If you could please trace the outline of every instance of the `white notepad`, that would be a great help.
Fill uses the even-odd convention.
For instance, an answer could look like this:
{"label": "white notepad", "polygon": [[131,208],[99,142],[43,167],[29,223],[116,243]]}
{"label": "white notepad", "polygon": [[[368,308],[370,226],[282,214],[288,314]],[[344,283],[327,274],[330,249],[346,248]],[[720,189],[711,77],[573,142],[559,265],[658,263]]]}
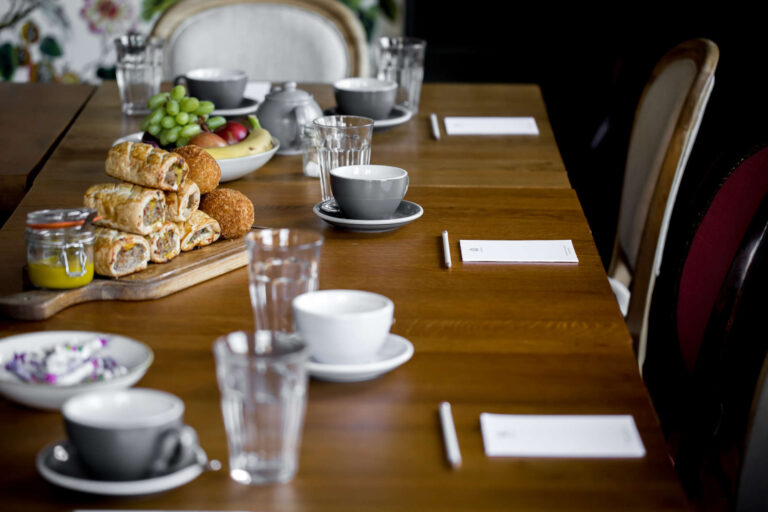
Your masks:
{"label": "white notepad", "polygon": [[447,135],[539,135],[537,124],[533,117],[445,117],[444,122],[445,130]]}
{"label": "white notepad", "polygon": [[632,416],[626,415],[510,415],[483,413],[480,418],[484,447],[487,456],[540,457],[597,458],[639,458],[645,456],[645,449]]}
{"label": "white notepad", "polygon": [[264,101],[266,94],[270,93],[271,86],[271,82],[247,82],[244,92],[244,97],[254,100],[260,103]]}
{"label": "white notepad", "polygon": [[526,240],[518,241],[496,240],[460,240],[461,255],[464,262],[510,262],[533,263],[539,262],[548,263],[577,263],[578,259],[571,240]]}

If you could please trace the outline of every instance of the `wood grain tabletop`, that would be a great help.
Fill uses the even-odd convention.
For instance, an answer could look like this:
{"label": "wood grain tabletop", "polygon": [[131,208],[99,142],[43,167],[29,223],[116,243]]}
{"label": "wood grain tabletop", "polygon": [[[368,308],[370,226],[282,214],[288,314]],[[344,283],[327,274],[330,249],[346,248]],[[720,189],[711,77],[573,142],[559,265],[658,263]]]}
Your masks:
{"label": "wood grain tabletop", "polygon": [[[34,467],[35,454],[46,444],[64,437],[61,416],[0,401],[0,452],[5,466],[0,478],[4,502],[12,510],[126,509],[304,511],[372,510],[480,511],[509,510],[686,510],[687,501],[667,456],[662,433],[636,365],[627,330],[614,299],[574,190],[553,186],[544,175],[538,187],[485,182],[474,185],[452,182],[442,185],[415,174],[406,197],[424,207],[424,216],[399,229],[383,233],[357,233],[335,229],[311,213],[320,196],[317,180],[301,176],[299,165],[278,169],[265,169],[224,186],[244,192],[253,202],[258,226],[314,229],[325,236],[320,269],[320,288],[366,289],[389,296],[396,306],[393,332],[410,340],[416,349],[411,361],[373,381],[342,384],[311,380],[298,474],[287,484],[248,487],[233,482],[227,474],[227,450],[212,356],[213,340],[226,333],[253,327],[246,269],[240,269],[155,301],[86,303],[69,308],[41,323],[0,320],[0,332],[8,334],[46,330],[83,330],[113,332],[139,339],[152,347],[157,358],[139,385],[171,392],[185,400],[185,420],[197,430],[208,456],[222,461],[224,468],[171,491],[138,498],[97,497],[65,491],[43,481]],[[488,458],[484,453],[478,418],[482,412],[526,414],[632,414],[648,454],[641,459],[580,459]],[[103,161],[110,143],[132,120],[117,127],[111,90],[99,90],[39,176],[15,217],[0,233],[0,284],[5,291],[16,288],[23,256],[23,214],[34,208],[77,205],[87,185],[102,179]],[[571,239],[579,259],[578,264],[464,264],[457,247],[460,239]],[[455,471],[446,463],[437,411],[440,400],[451,402],[463,459],[463,466]],[[474,91],[473,86],[433,86],[422,97],[422,109],[455,91]],[[440,235],[443,229],[450,231],[453,268],[444,268]],[[536,89],[524,86],[532,112],[544,108]],[[539,151],[553,162],[560,162],[554,141]],[[430,143],[426,138],[414,143],[415,150]],[[428,130],[415,121],[407,130]],[[513,97],[517,86],[505,87]]]}
{"label": "wood grain tabletop", "polygon": [[3,143],[6,150],[0,152],[0,222],[16,208],[35,176],[42,166],[61,137],[94,91],[95,87],[91,85],[79,84],[63,87],[57,84],[17,83],[0,83],[0,103],[2,110],[0,117],[0,131],[3,135]]}

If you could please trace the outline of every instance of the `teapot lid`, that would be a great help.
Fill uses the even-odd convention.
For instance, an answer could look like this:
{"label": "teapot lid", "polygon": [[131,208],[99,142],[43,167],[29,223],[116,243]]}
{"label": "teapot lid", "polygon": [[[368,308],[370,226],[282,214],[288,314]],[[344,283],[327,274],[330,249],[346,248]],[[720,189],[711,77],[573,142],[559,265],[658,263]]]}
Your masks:
{"label": "teapot lid", "polygon": [[266,99],[291,102],[302,102],[313,99],[313,95],[306,91],[297,88],[297,84],[293,80],[280,85],[274,85],[268,95],[267,93]]}

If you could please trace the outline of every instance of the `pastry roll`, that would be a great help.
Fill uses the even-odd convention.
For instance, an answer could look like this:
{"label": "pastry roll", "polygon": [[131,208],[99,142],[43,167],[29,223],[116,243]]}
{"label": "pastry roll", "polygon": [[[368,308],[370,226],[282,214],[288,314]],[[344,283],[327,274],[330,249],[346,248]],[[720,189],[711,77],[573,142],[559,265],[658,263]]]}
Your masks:
{"label": "pastry roll", "polygon": [[166,206],[166,219],[175,222],[185,222],[199,206],[200,202],[200,190],[197,184],[191,180],[186,180],[182,185],[178,192],[165,192]]}
{"label": "pastry roll", "polygon": [[102,218],[97,225],[142,235],[148,234],[160,228],[165,219],[165,195],[161,190],[151,189],[126,183],[109,183],[94,185],[88,188],[85,194],[84,203],[86,207],[96,209]]}
{"label": "pastry roll", "polygon": [[179,228],[175,223],[167,221],[163,223],[160,229],[146,236],[148,242],[150,247],[150,261],[157,263],[163,263],[169,261],[178,255],[181,249],[181,233]]}
{"label": "pastry roll", "polygon": [[150,257],[150,245],[144,237],[137,235],[103,227],[97,227],[95,231],[94,250],[94,268],[96,273],[105,276],[119,277],[139,271],[146,268]]}
{"label": "pastry roll", "polygon": [[182,183],[189,172],[189,167],[180,155],[160,149],[144,143],[127,141],[113,146],[109,151],[105,166],[106,174],[113,177],[138,185],[169,191],[178,191]]}
{"label": "pastry roll", "polygon": [[217,221],[200,210],[195,210],[187,221],[180,225],[182,232],[181,251],[189,251],[195,248],[211,244],[219,238],[221,230]]}

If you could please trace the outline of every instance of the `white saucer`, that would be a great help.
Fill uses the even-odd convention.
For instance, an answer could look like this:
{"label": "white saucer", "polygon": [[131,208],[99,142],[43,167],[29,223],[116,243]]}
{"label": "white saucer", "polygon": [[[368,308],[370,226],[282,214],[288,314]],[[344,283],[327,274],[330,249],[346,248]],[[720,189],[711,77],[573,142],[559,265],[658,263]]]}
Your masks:
{"label": "white saucer", "polygon": [[390,333],[372,362],[357,364],[328,364],[310,360],[308,364],[309,374],[318,379],[333,382],[354,382],[370,380],[386,373],[403,364],[412,357],[414,350],[412,343],[403,337]]}
{"label": "white saucer", "polygon": [[228,109],[216,109],[210,114],[214,116],[243,116],[254,113],[257,109],[259,104],[258,100],[246,97],[243,97],[240,106]]}
{"label": "white saucer", "polygon": [[366,232],[384,232],[396,229],[409,223],[417,219],[423,215],[423,208],[416,203],[403,199],[398,208],[390,219],[369,220],[351,219],[345,217],[342,212],[336,213],[329,213],[321,211],[320,206],[322,202],[316,204],[313,208],[313,212],[323,220],[337,227],[351,231]]}
{"label": "white saucer", "polygon": [[[192,455],[179,469],[169,474],[147,479],[132,481],[115,481],[94,479],[85,473],[75,455],[71,455],[65,462],[54,457],[54,448],[60,445],[66,448],[70,446],[68,441],[60,441],[49,444],[40,451],[36,458],[36,467],[44,479],[54,484],[67,489],[93,494],[116,496],[129,496],[151,494],[169,490],[185,484],[195,479],[204,471],[207,456],[201,447],[196,446]],[[73,453],[70,447],[67,452]]]}
{"label": "white saucer", "polygon": [[[407,122],[411,119],[413,115],[412,112],[403,106],[395,105],[386,118],[374,120],[374,132],[384,131]],[[327,115],[337,115],[337,107],[332,107],[323,112]]]}

